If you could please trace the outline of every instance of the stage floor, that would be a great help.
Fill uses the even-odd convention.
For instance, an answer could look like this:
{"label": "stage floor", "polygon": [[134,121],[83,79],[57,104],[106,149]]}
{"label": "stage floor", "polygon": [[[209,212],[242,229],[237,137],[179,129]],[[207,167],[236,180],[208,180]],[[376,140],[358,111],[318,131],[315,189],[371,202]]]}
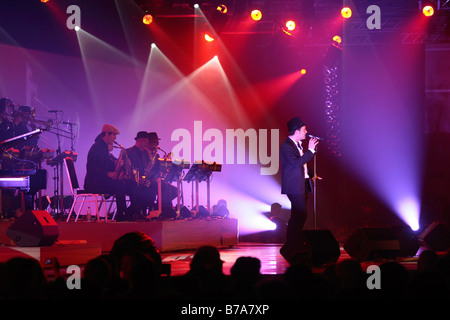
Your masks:
{"label": "stage floor", "polygon": [[[4,261],[14,256],[31,256],[44,263],[46,259],[56,257],[64,267],[73,264],[82,266],[89,260],[103,253],[109,252],[114,241],[126,232],[143,231],[154,239],[161,254],[164,263],[171,266],[171,275],[176,276],[185,274],[188,270],[196,249],[203,245],[208,245],[218,247],[223,262],[223,270],[225,274],[230,274],[230,270],[237,258],[245,256],[258,258],[261,262],[261,274],[270,275],[280,275],[285,272],[289,265],[279,252],[282,243],[239,242],[238,223],[235,219],[222,220],[166,221],[144,222],[97,222],[93,223],[81,222],[58,222],[60,234],[58,241],[50,247],[23,248],[13,244],[11,240],[6,235],[6,230],[12,222],[0,222],[0,260]],[[415,270],[422,247],[414,257],[394,259],[410,270]],[[351,258],[341,245],[339,258],[337,262]],[[372,264],[381,264],[383,260],[377,261],[368,261],[361,263],[363,269]],[[322,272],[325,267],[315,267],[313,271]]]}
{"label": "stage floor", "polygon": [[[288,262],[282,257],[279,250],[283,244],[255,243],[245,242],[247,243],[240,243],[232,247],[219,248],[220,256],[223,261],[223,272],[229,276],[230,270],[238,257],[253,257],[258,258],[261,262],[261,274],[266,275],[282,275],[289,266]],[[185,274],[189,269],[189,265],[196,250],[182,250],[184,251],[166,252],[161,253],[164,263],[171,265],[171,275],[176,276]],[[421,248],[414,257],[401,257],[394,259],[408,270],[416,270],[418,257],[423,248]],[[374,261],[365,261],[361,262],[362,269],[366,270],[369,265],[378,265],[388,260],[381,259]],[[340,246],[340,254],[337,263],[346,259],[351,259],[350,255]],[[319,273],[324,271],[326,266],[321,267],[313,267],[313,271]]]}

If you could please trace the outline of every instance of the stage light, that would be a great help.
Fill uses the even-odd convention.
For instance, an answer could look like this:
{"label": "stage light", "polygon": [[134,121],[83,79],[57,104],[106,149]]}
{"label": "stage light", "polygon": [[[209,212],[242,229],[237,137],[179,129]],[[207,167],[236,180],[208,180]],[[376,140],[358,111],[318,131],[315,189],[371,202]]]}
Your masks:
{"label": "stage light", "polygon": [[293,31],[296,27],[296,23],[292,20],[288,20],[285,24],[286,27],[288,31]]}
{"label": "stage light", "polygon": [[143,18],[143,23],[147,25],[150,25],[153,21],[153,16],[150,14],[146,14]]}
{"label": "stage light", "polygon": [[342,40],[342,38],[340,36],[336,35],[331,39],[336,43],[339,44],[341,44]]}
{"label": "stage light", "polygon": [[406,197],[398,201],[396,210],[398,215],[410,226],[413,231],[417,231],[419,228],[420,206],[419,200],[415,199],[412,197]]}
{"label": "stage light", "polygon": [[156,48],[156,44],[154,43],[152,43],[151,46],[151,48]]}
{"label": "stage light", "polygon": [[423,7],[422,12],[424,16],[429,17],[433,16],[434,14],[434,10],[433,6],[429,5],[427,5]]}
{"label": "stage light", "polygon": [[262,12],[260,10],[254,9],[256,10],[251,11],[251,17],[254,21],[258,21],[261,20],[262,16]]}
{"label": "stage light", "polygon": [[302,75],[306,74],[307,70],[306,72],[306,69],[301,69],[300,72]]}
{"label": "stage light", "polygon": [[342,8],[341,13],[342,17],[347,19],[351,17],[352,16],[352,12],[351,8],[347,7],[343,7],[345,8]]}
{"label": "stage light", "polygon": [[204,35],[204,39],[209,42],[211,42],[215,40],[214,37],[210,36],[209,34],[205,33]]}
{"label": "stage light", "polygon": [[194,4],[194,8],[197,9],[199,9],[199,4]]}
{"label": "stage light", "polygon": [[41,0],[42,3],[46,3],[50,1],[48,0]]}
{"label": "stage light", "polygon": [[80,29],[80,27],[79,26],[75,26],[74,30],[77,31],[81,30]]}
{"label": "stage light", "polygon": [[222,4],[220,5],[215,9],[218,11],[224,14],[226,14],[228,10],[226,5]]}

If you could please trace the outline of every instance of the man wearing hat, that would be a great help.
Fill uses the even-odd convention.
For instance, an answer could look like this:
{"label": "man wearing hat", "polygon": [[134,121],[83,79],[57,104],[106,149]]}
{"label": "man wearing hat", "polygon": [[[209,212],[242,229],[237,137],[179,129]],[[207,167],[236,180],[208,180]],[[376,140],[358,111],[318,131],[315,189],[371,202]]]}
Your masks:
{"label": "man wearing hat", "polygon": [[149,145],[148,134],[146,131],[141,131],[137,133],[135,138],[135,142],[134,146],[127,149],[127,155],[131,162],[133,168],[140,171],[138,172],[143,175],[149,161],[149,154],[147,150]]}
{"label": "man wearing hat", "polygon": [[306,190],[308,174],[306,164],[309,161],[314,158],[315,149],[319,141],[314,138],[309,140],[308,145],[308,150],[304,151],[300,142],[305,139],[307,133],[306,126],[298,116],[288,121],[287,125],[289,136],[280,147],[280,161],[282,173],[282,194],[286,194],[291,203],[291,215],[288,223],[286,237],[286,242],[280,250],[280,252],[287,261],[296,252],[305,249],[306,244],[303,238],[302,230],[306,221],[307,216],[306,207]]}
{"label": "man wearing hat", "polygon": [[[127,155],[131,163],[133,170],[137,170],[140,177],[145,174],[145,170],[146,170],[150,162],[148,133],[145,131],[139,131],[135,138],[135,145],[127,149]],[[146,203],[149,197],[148,195],[149,191],[147,186],[143,185],[139,185],[137,188],[136,207],[138,216],[145,214],[146,209],[148,205]]]}
{"label": "man wearing hat", "polygon": [[102,131],[95,140],[88,153],[86,168],[86,174],[84,183],[84,187],[87,192],[94,193],[116,195],[117,213],[117,220],[123,219],[127,213],[126,200],[125,196],[130,191],[126,189],[125,184],[118,180],[118,174],[116,171],[116,164],[113,157],[110,154],[117,136],[120,133],[118,129],[111,125],[107,124],[102,127]]}
{"label": "man wearing hat", "polygon": [[[159,199],[158,189],[158,185],[156,181],[152,181],[149,188],[150,189],[148,198],[150,202],[150,208],[154,207],[157,196],[158,196],[158,202],[161,201],[162,211],[159,217],[164,218],[172,218],[176,217],[176,213],[173,209],[172,201],[176,198],[177,194],[177,188],[174,186],[164,181],[161,184],[161,199]],[[161,140],[158,136],[156,132],[149,132],[148,137],[149,142],[150,158],[152,158],[156,161],[160,157],[157,150],[163,150],[159,146],[159,141]],[[166,153],[163,158],[167,157]],[[159,164],[155,161],[155,165]]]}

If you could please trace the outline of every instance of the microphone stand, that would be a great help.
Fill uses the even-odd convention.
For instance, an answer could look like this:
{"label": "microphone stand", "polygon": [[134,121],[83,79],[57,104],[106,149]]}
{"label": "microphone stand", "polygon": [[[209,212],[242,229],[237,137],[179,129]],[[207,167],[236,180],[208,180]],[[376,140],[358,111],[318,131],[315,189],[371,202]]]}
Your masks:
{"label": "microphone stand", "polygon": [[313,191],[313,211],[314,223],[314,230],[317,230],[317,181],[322,179],[317,176],[317,145],[316,147],[316,152],[314,156],[314,168]]}
{"label": "microphone stand", "polygon": [[[55,173],[56,177],[55,199],[57,199],[57,211],[62,217],[64,213],[64,181],[63,176],[64,176],[63,172],[64,170],[62,162],[56,164]],[[61,144],[60,137],[66,137],[71,139],[71,151],[73,151],[73,140],[72,123],[70,129],[72,131],[68,132],[59,128],[59,124],[57,112],[63,112],[59,110],[53,110],[48,112],[55,113],[56,127],[56,132],[58,147],[56,153],[57,157],[61,155]],[[67,133],[71,135],[68,137],[62,134]],[[59,187],[57,186],[59,181]]]}
{"label": "microphone stand", "polygon": [[317,230],[317,209],[316,205],[317,201],[317,156],[315,153],[314,158],[314,172],[313,191],[313,208],[314,226],[314,230]]}

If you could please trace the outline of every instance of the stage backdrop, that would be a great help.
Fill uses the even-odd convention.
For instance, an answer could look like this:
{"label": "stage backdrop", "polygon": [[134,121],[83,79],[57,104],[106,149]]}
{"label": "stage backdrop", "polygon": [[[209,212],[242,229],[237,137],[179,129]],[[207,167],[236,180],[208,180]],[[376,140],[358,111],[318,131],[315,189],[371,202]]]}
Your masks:
{"label": "stage backdrop", "polygon": [[[76,166],[79,182],[83,184],[88,151],[104,124],[112,124],[121,131],[116,140],[125,147],[131,147],[138,131],[157,132],[160,139],[161,157],[166,152],[173,152],[173,159],[182,159],[190,162],[201,161],[215,162],[222,165],[222,172],[214,172],[211,181],[211,206],[221,199],[226,200],[232,216],[239,217],[245,232],[245,225],[257,229],[264,226],[263,212],[270,211],[270,203],[277,202],[287,205],[285,197],[280,194],[280,187],[277,181],[279,170],[279,158],[278,153],[280,141],[286,137],[285,122],[280,129],[276,121],[270,125],[260,119],[265,113],[255,113],[253,119],[242,108],[235,93],[231,87],[218,59],[213,59],[188,76],[182,75],[156,47],[147,65],[109,52],[110,61],[61,55],[5,45],[0,46],[0,67],[1,71],[0,96],[10,98],[16,105],[26,105],[36,109],[36,119],[45,122],[51,121],[53,126],[39,136],[39,147],[65,151],[74,151],[77,155]],[[53,196],[55,184],[55,167],[47,165],[44,160],[42,168],[48,170],[48,180],[46,194]],[[196,206],[192,194],[192,183],[183,182],[184,204],[189,207]],[[200,187],[200,205],[206,205],[206,182],[201,182]],[[67,177],[63,175],[65,196],[70,194]],[[112,153],[118,158],[120,150],[116,148]]]}

